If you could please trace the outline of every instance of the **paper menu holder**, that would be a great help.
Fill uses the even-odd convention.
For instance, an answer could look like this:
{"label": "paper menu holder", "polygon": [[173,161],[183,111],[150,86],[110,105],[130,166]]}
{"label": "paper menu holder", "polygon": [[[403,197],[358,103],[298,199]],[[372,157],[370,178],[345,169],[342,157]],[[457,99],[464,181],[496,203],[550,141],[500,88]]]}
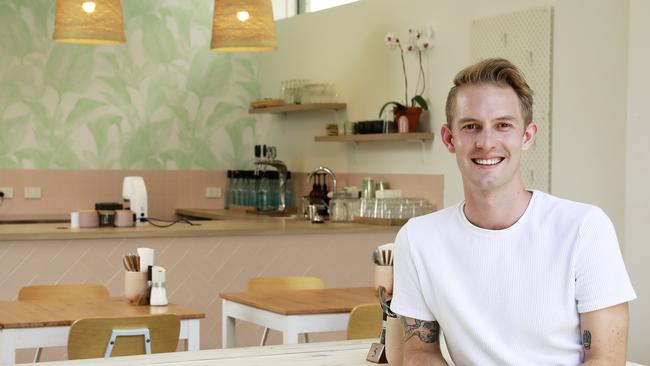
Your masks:
{"label": "paper menu holder", "polygon": [[388,363],[385,352],[385,345],[380,343],[373,343],[368,353],[366,360],[370,362],[380,364],[384,364]]}
{"label": "paper menu holder", "polygon": [[137,248],[137,252],[139,257],[140,257],[140,271],[143,272],[147,272],[148,268],[148,266],[153,266],[154,264],[154,249],[148,248]]}

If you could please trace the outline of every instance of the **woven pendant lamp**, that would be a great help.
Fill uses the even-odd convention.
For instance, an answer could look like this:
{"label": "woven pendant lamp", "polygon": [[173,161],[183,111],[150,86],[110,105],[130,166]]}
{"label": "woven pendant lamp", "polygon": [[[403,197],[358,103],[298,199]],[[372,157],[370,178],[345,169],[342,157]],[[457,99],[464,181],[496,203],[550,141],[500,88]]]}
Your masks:
{"label": "woven pendant lamp", "polygon": [[124,43],[126,39],[124,32],[124,27],[122,11],[120,0],[96,0],[92,1],[80,0],[57,0],[56,4],[55,23],[55,27],[53,38],[56,42],[94,44],[109,44]]}
{"label": "woven pendant lamp", "polygon": [[276,33],[271,0],[215,0],[212,34],[211,49],[218,51],[243,52],[270,51],[277,49]]}

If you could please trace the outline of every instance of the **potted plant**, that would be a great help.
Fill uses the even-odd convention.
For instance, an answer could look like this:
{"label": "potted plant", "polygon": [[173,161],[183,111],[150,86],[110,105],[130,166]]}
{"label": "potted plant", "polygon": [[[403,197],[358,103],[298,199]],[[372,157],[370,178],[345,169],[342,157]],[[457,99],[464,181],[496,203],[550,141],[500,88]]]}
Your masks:
{"label": "potted plant", "polygon": [[426,89],[426,83],[425,74],[422,63],[422,53],[426,51],[432,47],[432,32],[428,31],[426,34],[419,30],[409,29],[409,38],[406,46],[406,50],[417,55],[419,64],[418,77],[413,98],[409,99],[408,90],[408,80],[404,56],[404,49],[398,37],[393,33],[386,33],[385,40],[387,46],[393,49],[399,49],[402,63],[402,68],[405,85],[404,103],[393,101],[385,103],[380,110],[379,115],[380,119],[386,107],[393,106],[393,112],[396,121],[400,116],[405,115],[409,121],[409,132],[416,132],[419,123],[419,119],[423,110],[428,110],[428,104],[423,96]]}

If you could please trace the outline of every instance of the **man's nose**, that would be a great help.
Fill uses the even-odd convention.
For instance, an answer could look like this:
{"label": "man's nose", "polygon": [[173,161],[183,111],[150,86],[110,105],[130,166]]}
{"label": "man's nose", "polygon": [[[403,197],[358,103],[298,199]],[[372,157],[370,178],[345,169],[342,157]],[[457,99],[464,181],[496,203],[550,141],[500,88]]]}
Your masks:
{"label": "man's nose", "polygon": [[477,134],[476,139],[476,147],[478,148],[487,149],[491,149],[494,145],[495,141],[495,137],[490,129],[484,128]]}

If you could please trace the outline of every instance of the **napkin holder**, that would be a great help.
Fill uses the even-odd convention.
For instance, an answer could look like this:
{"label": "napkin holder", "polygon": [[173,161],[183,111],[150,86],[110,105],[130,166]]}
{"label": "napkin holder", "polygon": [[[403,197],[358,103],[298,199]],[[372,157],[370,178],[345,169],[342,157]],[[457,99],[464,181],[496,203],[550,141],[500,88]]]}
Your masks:
{"label": "napkin holder", "polygon": [[380,332],[379,341],[372,343],[367,356],[366,360],[372,363],[383,364],[387,364],[388,362],[386,355],[386,330],[387,318],[389,314],[393,314],[389,306],[389,301],[385,300],[386,288],[379,285],[379,296],[380,302],[382,309],[382,328]]}

